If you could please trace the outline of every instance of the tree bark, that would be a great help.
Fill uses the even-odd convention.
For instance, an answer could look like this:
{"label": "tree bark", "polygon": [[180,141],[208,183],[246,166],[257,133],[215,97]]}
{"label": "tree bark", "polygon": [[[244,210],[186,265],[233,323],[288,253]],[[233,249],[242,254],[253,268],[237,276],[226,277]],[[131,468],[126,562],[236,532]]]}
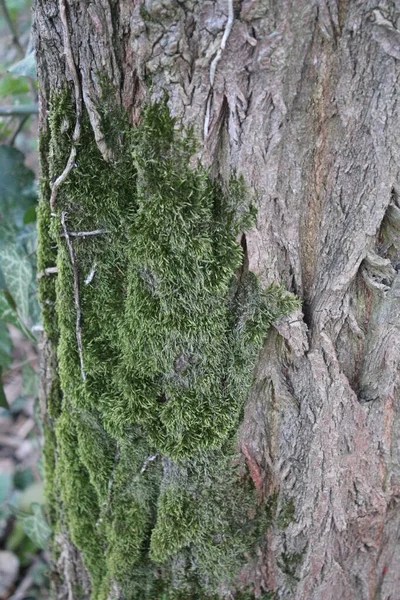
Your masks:
{"label": "tree bark", "polygon": [[[227,0],[96,0],[92,2],[36,0],[34,9],[40,100],[41,159],[43,176],[40,224],[42,269],[54,266],[59,249],[45,255],[44,247],[53,244],[48,208],[55,185],[58,193],[52,211],[58,215],[69,194],[68,181],[85,148],[73,134],[81,101],[83,118],[87,117],[104,165],[115,165],[115,149],[104,131],[104,80],[107,84],[107,111],[119,106],[133,127],[140,123],[143,108],[167,97],[168,109],[180,127],[193,130],[198,149],[190,164],[200,164],[216,179],[223,182],[242,174],[248,195],[257,209],[256,224],[242,237],[246,266],[265,286],[278,281],[302,300],[302,308],[277,320],[267,336],[256,366],[238,435],[238,446],[261,503],[268,505],[271,516],[255,555],[227,587],[214,591],[222,598],[238,598],[245,588],[250,596],[304,600],[393,600],[399,593],[400,470],[399,427],[400,220],[399,182],[400,136],[397,94],[400,52],[399,3],[386,1],[304,0],[244,0],[238,3]],[[58,398],[44,414],[48,438],[47,452],[48,487],[61,485],[52,478],[50,463],[57,462],[56,422],[67,410],[68,387],[57,367],[59,336],[50,329],[60,317],[50,302],[60,306],[61,285],[52,290],[51,276],[43,278],[41,294],[46,328],[42,399],[45,407],[49,396]],[[95,598],[79,549],[72,541],[63,503],[52,502],[58,516],[54,584],[57,598]],[[69,137],[59,161],[51,123],[54,98],[68,87],[74,110],[65,110]],[[112,580],[104,597],[136,599]],[[60,185],[54,183],[62,173],[75,143],[78,152]],[[64,328],[71,328],[68,343],[76,346],[75,315]],[[70,292],[73,296],[74,268],[69,268]],[[82,309],[81,331],[85,338],[85,315]]]}

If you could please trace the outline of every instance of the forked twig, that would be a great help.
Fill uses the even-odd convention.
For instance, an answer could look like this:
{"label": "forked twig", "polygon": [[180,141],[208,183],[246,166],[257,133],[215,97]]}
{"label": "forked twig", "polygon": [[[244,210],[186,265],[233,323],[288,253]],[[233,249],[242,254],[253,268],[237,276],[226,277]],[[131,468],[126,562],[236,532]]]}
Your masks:
{"label": "forked twig", "polygon": [[82,380],[86,382],[86,376],[84,368],[81,323],[81,312],[79,290],[79,277],[78,268],[76,263],[74,251],[70,237],[67,229],[65,220],[67,214],[63,211],[61,214],[61,221],[65,238],[67,243],[73,272],[74,301],[76,313],[76,337],[81,370]]}

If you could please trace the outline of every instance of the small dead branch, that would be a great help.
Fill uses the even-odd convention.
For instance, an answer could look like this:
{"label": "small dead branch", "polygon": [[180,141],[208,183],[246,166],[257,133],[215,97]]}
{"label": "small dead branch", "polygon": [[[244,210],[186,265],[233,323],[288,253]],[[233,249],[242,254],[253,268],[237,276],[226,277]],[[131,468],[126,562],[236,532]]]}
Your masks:
{"label": "small dead branch", "polygon": [[22,117],[19,122],[9,141],[9,146],[14,146],[17,137],[22,130],[25,124],[28,120],[29,119],[29,115]]}
{"label": "small dead branch", "polygon": [[87,285],[91,283],[94,277],[97,264],[95,262],[88,275],[85,279],[84,281],[85,285]]}
{"label": "small dead branch", "polygon": [[12,596],[10,596],[9,600],[22,600],[26,597],[27,593],[33,584],[34,580],[32,575],[36,566],[40,562],[38,557],[31,564],[25,576]]}
{"label": "small dead branch", "polygon": [[12,42],[17,52],[20,59],[24,58],[25,54],[24,50],[21,44],[14,24],[11,17],[5,0],[0,0],[0,6],[3,13],[4,19],[11,34],[12,38]]}
{"label": "small dead branch", "polygon": [[2,446],[10,448],[15,449],[19,448],[20,445],[22,440],[18,438],[15,436],[4,434],[0,434],[0,446]]}
{"label": "small dead branch", "polygon": [[57,274],[58,272],[58,268],[56,267],[48,267],[38,273],[36,278],[39,280],[43,277],[46,276],[53,274]]}
{"label": "small dead branch", "polygon": [[0,107],[0,116],[19,117],[17,116],[23,117],[38,114],[38,104],[30,104],[28,105],[4,106]]}
{"label": "small dead branch", "polygon": [[75,126],[72,138],[73,143],[67,163],[63,171],[55,181],[52,186],[50,201],[50,207],[53,212],[59,187],[67,178],[75,162],[77,151],[77,144],[80,138],[81,128],[82,104],[82,95],[80,83],[76,67],[73,56],[67,18],[66,5],[66,0],[59,0],[59,5],[60,17],[63,29],[64,45],[64,52],[66,57],[66,61],[74,84],[75,104],[76,115]]}
{"label": "small dead branch", "polygon": [[234,19],[233,0],[228,0],[228,17],[221,43],[220,47],[215,57],[211,63],[210,70],[210,83],[213,88],[215,76],[217,66],[221,58],[223,50],[225,49],[227,41],[231,31]]}
{"label": "small dead branch", "polygon": [[156,454],[146,458],[144,462],[140,472],[141,474],[145,472],[150,462],[152,462],[156,460],[158,456],[158,454]]}
{"label": "small dead branch", "polygon": [[80,363],[82,380],[86,382],[86,376],[84,368],[81,323],[81,313],[79,291],[79,275],[72,243],[67,229],[65,220],[67,214],[63,211],[61,215],[61,221],[69,252],[73,273],[74,302],[76,313],[76,335],[78,351]]}
{"label": "small dead branch", "polygon": [[[91,231],[73,232],[69,232],[68,236],[73,237],[86,237],[90,236],[103,235],[109,233],[108,230],[103,229],[100,229]],[[62,232],[61,236],[64,237],[64,235]]]}
{"label": "small dead branch", "polygon": [[227,0],[228,4],[228,17],[221,43],[216,55],[212,61],[210,67],[209,77],[210,81],[210,92],[207,101],[203,130],[204,138],[207,138],[209,129],[209,124],[210,120],[213,89],[217,66],[221,58],[231,31],[234,20],[234,15],[233,0]]}

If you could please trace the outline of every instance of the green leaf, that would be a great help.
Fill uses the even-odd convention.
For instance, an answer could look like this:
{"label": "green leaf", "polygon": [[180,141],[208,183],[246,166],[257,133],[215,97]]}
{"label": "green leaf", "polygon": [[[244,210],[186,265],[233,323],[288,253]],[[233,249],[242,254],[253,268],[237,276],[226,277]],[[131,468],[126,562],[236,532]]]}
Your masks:
{"label": "green leaf", "polygon": [[[26,537],[21,525],[18,521],[16,521],[11,531],[8,535],[5,541],[5,545],[6,549],[15,552],[21,547],[21,545]],[[9,515],[11,511],[10,504],[7,505],[9,510],[8,515]]]}
{"label": "green leaf", "polygon": [[16,517],[26,535],[30,538],[37,547],[44,549],[47,541],[51,534],[51,530],[45,518],[41,504],[36,503],[32,503],[31,508],[33,514],[27,513],[11,505],[9,506],[10,510]]}
{"label": "green leaf", "polygon": [[12,403],[10,407],[9,412],[13,415],[18,415],[26,406],[27,400],[26,398],[22,396],[18,396]]}
{"label": "green leaf", "polygon": [[39,458],[36,465],[37,471],[41,479],[41,481],[44,481],[45,476],[44,461],[43,456],[39,456],[41,457]]}
{"label": "green leaf", "polygon": [[36,80],[36,66],[35,55],[33,51],[26,56],[21,60],[8,68],[8,71],[15,75],[29,77]]}
{"label": "green leaf", "polygon": [[[24,165],[24,155],[18,150],[9,146],[4,145],[0,145],[0,221],[3,229],[4,227],[10,229],[11,226],[22,227],[25,213],[32,205],[35,205],[37,197],[37,190],[35,184],[35,177],[33,171]],[[3,242],[3,231],[1,238]]]}
{"label": "green leaf", "polygon": [[30,11],[32,2],[28,0],[6,0],[7,9],[14,24],[21,33],[22,34],[27,33],[27,30],[30,24]]}
{"label": "green leaf", "polygon": [[0,506],[7,501],[12,491],[13,487],[13,478],[12,474],[8,473],[0,473]]}
{"label": "green leaf", "polygon": [[31,507],[33,503],[39,504],[40,505],[44,504],[44,485],[42,481],[37,481],[29,486],[19,494],[17,502],[17,508],[25,512],[30,513],[32,512]]}
{"label": "green leaf", "polygon": [[20,490],[25,490],[35,482],[35,478],[31,468],[24,468],[26,469],[17,470],[14,474],[14,479],[13,479],[15,487]]}
{"label": "green leaf", "polygon": [[[36,341],[35,337],[27,327],[20,319],[18,315],[17,310],[16,304],[14,300],[8,291],[9,290],[0,290],[0,321],[10,324],[16,327],[23,333],[32,341]],[[1,288],[1,281],[0,286]]]}
{"label": "green leaf", "polygon": [[39,396],[38,391],[39,378],[39,374],[35,371],[35,381],[36,391],[34,404],[33,411],[33,416],[35,423],[40,435],[40,437],[44,437],[44,432],[42,418],[42,412],[40,404]]}
{"label": "green leaf", "polygon": [[19,327],[18,317],[16,313],[16,307],[15,303],[12,298],[6,290],[0,290],[0,321],[14,325],[15,327]]}
{"label": "green leaf", "polygon": [[36,207],[37,206],[33,205],[26,210],[24,215],[23,218],[23,223],[26,224],[32,223],[36,221]]}
{"label": "green leaf", "polygon": [[2,408],[9,409],[9,407],[7,399],[3,388],[2,379],[2,368],[0,368],[0,407]]}
{"label": "green leaf", "polygon": [[0,79],[0,98],[5,97],[11,95],[15,96],[16,95],[24,94],[29,92],[29,88],[26,79],[22,77],[17,77],[12,74],[4,74]]}
{"label": "green leaf", "polygon": [[26,256],[23,256],[19,248],[14,245],[8,244],[0,248],[0,267],[2,271],[8,291],[17,305],[18,313],[25,323],[29,320],[29,289],[32,278],[32,267]]}
{"label": "green leaf", "polygon": [[9,332],[4,322],[0,319],[0,368],[6,368],[10,365],[11,359],[12,345],[10,337]]}
{"label": "green leaf", "polygon": [[7,0],[7,5],[8,9],[12,12],[14,12],[18,15],[24,14],[22,13],[28,9],[32,8],[31,7],[31,2],[28,0]]}
{"label": "green leaf", "polygon": [[48,578],[49,567],[43,562],[38,562],[30,569],[30,573],[33,583],[37,586],[43,586],[47,584]]}
{"label": "green leaf", "polygon": [[17,307],[15,302],[11,295],[5,287],[5,279],[4,281],[4,287],[2,288],[4,297],[10,309],[15,312],[17,311]]}
{"label": "green leaf", "polygon": [[28,364],[25,364],[22,369],[22,391],[25,396],[32,396],[36,397],[38,393],[38,375],[34,369]]}

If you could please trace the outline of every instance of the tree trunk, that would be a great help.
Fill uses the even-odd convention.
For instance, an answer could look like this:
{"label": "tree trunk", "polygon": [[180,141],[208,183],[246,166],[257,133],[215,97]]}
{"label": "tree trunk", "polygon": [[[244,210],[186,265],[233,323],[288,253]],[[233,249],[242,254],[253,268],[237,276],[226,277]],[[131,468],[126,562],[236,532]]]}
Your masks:
{"label": "tree trunk", "polygon": [[[46,335],[43,354],[42,395],[46,433],[45,451],[49,515],[54,526],[54,588],[58,599],[279,598],[300,600],[393,599],[399,595],[400,464],[398,391],[400,296],[399,124],[397,90],[400,54],[399,3],[367,0],[241,0],[107,0],[36,0],[34,11],[40,99],[41,198],[39,212],[39,249],[40,291]],[[294,312],[293,295],[302,301]],[[290,296],[273,284],[282,282]]]}

